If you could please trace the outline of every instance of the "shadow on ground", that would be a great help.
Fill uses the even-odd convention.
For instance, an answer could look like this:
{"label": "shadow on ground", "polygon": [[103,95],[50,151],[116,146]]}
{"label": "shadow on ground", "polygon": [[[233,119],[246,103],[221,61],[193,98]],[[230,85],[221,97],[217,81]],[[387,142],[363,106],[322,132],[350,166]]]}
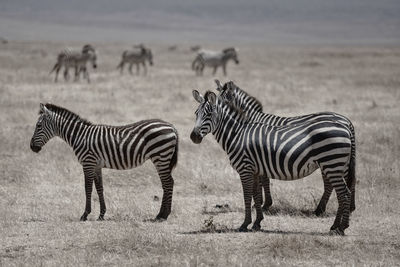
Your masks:
{"label": "shadow on ground", "polygon": [[299,217],[320,218],[333,217],[337,214],[333,211],[327,211],[322,214],[318,216],[315,215],[314,210],[304,209],[298,209],[292,206],[284,206],[286,207],[278,206],[273,206],[268,209],[268,211],[264,211],[264,215],[269,216],[285,215],[295,217]]}
{"label": "shadow on ground", "polygon": [[[293,206],[287,205],[283,206],[279,205],[277,206],[273,206],[268,209],[268,211],[263,211],[264,215],[269,216],[279,216],[284,215],[294,217],[299,217],[320,218],[333,217],[337,214],[333,211],[328,211],[318,216],[315,215],[314,210],[304,209],[299,209]],[[233,212],[244,212],[244,209],[240,208],[232,209],[229,204],[225,204],[221,205],[218,204],[211,208],[204,208],[202,212],[203,215],[215,215]]]}
{"label": "shadow on ground", "polygon": [[324,233],[318,232],[312,232],[294,231],[290,231],[270,230],[266,230],[260,229],[262,230],[254,231],[250,230],[246,232],[241,232],[237,229],[225,228],[221,229],[219,229],[211,230],[205,229],[196,231],[182,232],[177,233],[180,234],[187,235],[208,234],[222,234],[237,233],[242,233],[246,234],[255,233],[277,234],[286,235],[301,235],[320,236],[330,236],[329,232]]}

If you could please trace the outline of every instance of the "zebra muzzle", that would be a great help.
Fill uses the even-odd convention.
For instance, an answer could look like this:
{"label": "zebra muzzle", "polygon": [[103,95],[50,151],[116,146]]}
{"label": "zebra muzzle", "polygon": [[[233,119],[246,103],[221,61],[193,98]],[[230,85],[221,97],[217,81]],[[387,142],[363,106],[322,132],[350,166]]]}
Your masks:
{"label": "zebra muzzle", "polygon": [[191,133],[190,137],[193,143],[198,144],[200,144],[202,140],[202,138],[200,134],[194,130]]}
{"label": "zebra muzzle", "polygon": [[39,146],[34,145],[33,142],[31,142],[30,147],[33,152],[38,153],[41,149],[41,147]]}

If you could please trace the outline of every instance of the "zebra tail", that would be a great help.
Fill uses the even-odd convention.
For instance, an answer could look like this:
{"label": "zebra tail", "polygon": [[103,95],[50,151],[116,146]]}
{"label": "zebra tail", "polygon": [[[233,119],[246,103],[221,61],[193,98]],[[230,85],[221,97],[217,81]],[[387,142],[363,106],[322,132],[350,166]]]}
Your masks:
{"label": "zebra tail", "polygon": [[49,73],[49,75],[55,71],[59,66],[59,65],[58,61],[54,66],[53,68]]}
{"label": "zebra tail", "polygon": [[128,52],[126,49],[122,54],[121,62],[120,63],[117,67],[117,69],[122,68],[123,62],[124,64],[124,59],[126,56]]}
{"label": "zebra tail", "polygon": [[199,60],[200,62],[200,57],[198,54],[192,63],[192,70],[195,70],[196,68],[196,64]]}
{"label": "zebra tail", "polygon": [[356,180],[356,152],[355,133],[354,127],[351,123],[350,125],[351,137],[351,151],[349,167],[349,172],[348,179],[347,183],[349,187],[351,187],[355,186]]}
{"label": "zebra tail", "polygon": [[179,138],[177,130],[174,127],[175,135],[176,133],[177,140],[174,153],[170,162],[170,166],[169,164],[170,170],[171,170],[175,168],[177,164],[178,160],[178,152],[179,142]]}

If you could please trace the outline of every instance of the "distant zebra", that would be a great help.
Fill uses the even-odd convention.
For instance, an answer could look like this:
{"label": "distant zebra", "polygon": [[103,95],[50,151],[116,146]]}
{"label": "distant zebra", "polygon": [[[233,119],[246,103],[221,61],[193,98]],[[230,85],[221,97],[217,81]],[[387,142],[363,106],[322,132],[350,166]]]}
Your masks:
{"label": "distant zebra", "polygon": [[196,57],[192,63],[192,68],[196,73],[198,75],[202,75],[204,70],[205,66],[212,67],[213,69],[213,75],[215,75],[218,67],[222,65],[223,72],[225,76],[227,75],[226,70],[226,65],[229,60],[233,60],[237,65],[239,62],[237,53],[237,49],[233,48],[227,48],[219,52],[220,51],[203,50],[199,52]]}
{"label": "distant zebra", "polygon": [[129,64],[129,71],[131,75],[132,73],[132,67],[134,63],[136,66],[136,74],[139,74],[140,63],[143,67],[145,76],[147,72],[146,60],[152,67],[153,63],[153,56],[152,51],[148,48],[147,48],[142,45],[138,45],[137,48],[139,48],[139,51],[124,51],[122,55],[121,61],[117,67],[118,70],[119,68],[122,75],[124,67],[124,63]]}
{"label": "distant zebra", "polygon": [[[352,180],[353,184],[349,185],[351,189],[351,199],[350,210],[351,212],[355,210],[355,185],[356,179],[355,174],[356,154],[355,133],[353,124],[347,117],[333,112],[322,112],[293,117],[282,117],[275,115],[261,112],[263,108],[260,102],[255,98],[251,96],[231,81],[224,84],[224,86],[216,79],[217,89],[220,93],[220,97],[224,100],[231,99],[231,103],[237,108],[243,110],[250,121],[255,122],[259,122],[274,126],[287,125],[292,125],[305,122],[326,119],[330,119],[346,125],[351,133],[351,155],[352,159],[351,163],[355,165],[350,168],[354,171],[349,175],[353,175]],[[333,190],[332,186],[324,177],[324,193],[314,213],[318,216],[325,212],[327,203]],[[272,204],[272,200],[270,192],[269,180],[268,177],[262,177],[261,179],[264,190],[265,200],[263,210],[268,210]]]}
{"label": "distant zebra", "polygon": [[190,47],[190,51],[195,52],[199,51],[201,48],[201,46],[199,45],[195,45]]}
{"label": "distant zebra", "polygon": [[86,208],[80,219],[84,222],[91,211],[91,197],[93,180],[99,197],[100,205],[100,214],[97,220],[103,220],[106,209],[103,193],[102,175],[101,168],[108,168],[121,170],[133,168],[142,164],[149,159],[153,162],[161,180],[163,191],[163,197],[160,211],[155,220],[167,219],[170,213],[174,182],[171,173],[177,163],[178,155],[178,134],[173,125],[158,119],[146,120],[123,126],[98,125],[90,123],[67,109],[50,104],[40,104],[39,118],[30,145],[33,152],[38,152],[52,137],[57,136],[61,138],[72,147],[79,161],[82,165],[85,178]]}
{"label": "distant zebra", "polygon": [[274,126],[248,121],[242,112],[238,110],[228,102],[216,97],[214,93],[208,91],[203,98],[198,91],[194,90],[192,95],[200,104],[196,111],[196,120],[194,128],[190,136],[194,143],[200,143],[207,134],[211,132],[228,155],[231,164],[239,173],[244,193],[245,211],[245,219],[239,230],[246,231],[248,226],[251,222],[251,205],[252,197],[254,198],[257,216],[252,228],[256,230],[260,230],[263,217],[261,206],[261,193],[259,183],[259,176],[266,176],[274,179],[289,180],[299,179],[309,175],[319,168],[323,174],[336,191],[339,205],[336,217],[331,229],[331,233],[343,235],[345,229],[349,227],[350,205],[350,192],[346,184],[345,179],[351,171],[351,133],[345,125],[329,120],[322,120],[299,123],[294,125]]}
{"label": "distant zebra", "polygon": [[74,68],[75,72],[75,76],[74,80],[77,81],[79,78],[79,74],[83,72],[83,77],[87,79],[88,83],[90,83],[90,79],[89,74],[87,70],[87,63],[89,60],[92,64],[92,66],[95,70],[97,67],[97,58],[96,51],[92,45],[88,44],[82,47],[81,52],[72,50],[70,49],[66,49],[58,54],[57,61],[53,68],[50,72],[50,74],[55,71],[56,72],[55,77],[55,82],[59,81],[58,80],[58,74],[61,68],[64,67],[64,79],[67,80],[69,79],[69,68]]}

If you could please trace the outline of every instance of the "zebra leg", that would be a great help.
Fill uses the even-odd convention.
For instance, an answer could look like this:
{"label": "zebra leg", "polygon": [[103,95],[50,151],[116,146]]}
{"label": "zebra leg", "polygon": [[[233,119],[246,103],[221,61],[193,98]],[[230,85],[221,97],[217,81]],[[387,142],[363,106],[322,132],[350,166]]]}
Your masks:
{"label": "zebra leg", "polygon": [[202,68],[201,70],[202,67],[198,65],[197,64],[195,71],[196,69],[196,75],[199,76],[202,74]]}
{"label": "zebra leg", "polygon": [[55,72],[55,80],[53,81],[58,82],[58,75],[61,68],[62,67],[57,66],[57,68],[55,70],[56,74]]}
{"label": "zebra leg", "polygon": [[217,70],[217,69],[216,65],[213,69],[212,75],[215,75]]}
{"label": "zebra leg", "polygon": [[241,181],[243,190],[244,197],[245,211],[245,219],[243,223],[240,227],[239,230],[240,232],[244,232],[248,231],[247,227],[251,222],[252,221],[251,216],[251,204],[253,193],[253,174],[251,173],[245,172],[247,173],[241,173],[240,176]]}
{"label": "zebra leg", "polygon": [[338,199],[339,204],[337,214],[334,223],[330,229],[330,233],[333,234],[344,235],[344,230],[348,228],[349,226],[350,204],[350,192],[347,187],[348,186],[344,186],[336,188],[335,186],[335,189]]}
{"label": "zebra leg", "polygon": [[256,213],[256,219],[251,229],[257,231],[261,229],[261,225],[260,224],[264,217],[263,218],[262,208],[261,210],[262,199],[262,195],[260,183],[259,184],[260,177],[256,175],[255,177],[254,175],[253,188],[253,198],[255,203]]}
{"label": "zebra leg", "polygon": [[163,194],[161,207],[159,212],[155,219],[156,220],[166,220],[171,212],[171,208],[174,182],[173,178],[171,175],[171,170],[169,167],[169,163],[166,167],[164,161],[164,165],[155,163],[155,165],[161,181],[163,190]]}
{"label": "zebra leg", "polygon": [[85,77],[86,77],[88,83],[90,83],[90,78],[89,73],[86,67],[83,67],[82,69],[84,76]]}
{"label": "zebra leg", "polygon": [[329,177],[329,180],[336,192],[337,197],[338,201],[338,209],[334,223],[330,229],[330,233],[333,234],[344,235],[344,230],[349,227],[350,203],[350,192],[345,182],[344,181],[343,176],[338,176],[336,172],[333,177]]}
{"label": "zebra leg", "polygon": [[116,67],[119,68],[120,68],[120,73],[122,76],[124,67],[124,63],[122,60],[121,63]]}
{"label": "zebra leg", "polygon": [[316,216],[320,216],[321,215],[325,212],[327,203],[328,203],[330,197],[333,190],[333,188],[327,177],[323,175],[324,191],[324,192],[318,205],[315,211],[314,212]]}
{"label": "zebra leg", "polygon": [[349,227],[350,215],[350,209],[351,193],[347,186],[345,187],[344,196],[344,207],[341,224],[339,228],[344,234],[344,230],[348,228]]}
{"label": "zebra leg", "polygon": [[76,83],[79,79],[79,70],[78,66],[75,66],[75,76],[74,80]]}
{"label": "zebra leg", "polygon": [[[264,189],[264,192],[265,200],[264,204],[262,208],[264,211],[268,211],[270,207],[271,207],[273,202],[272,199],[270,191],[270,181],[268,177],[264,176],[261,177],[261,182]],[[262,189],[261,192],[262,194]]]}
{"label": "zebra leg", "polygon": [[131,75],[133,75],[132,70],[133,63],[130,63],[129,67],[129,71]]}
{"label": "zebra leg", "polygon": [[354,210],[356,209],[355,202],[355,179],[354,182],[351,184],[350,189],[351,193],[350,206],[350,212],[356,211]]}
{"label": "zebra leg", "polygon": [[205,66],[206,65],[202,64],[201,65],[199,69],[199,75],[201,75],[202,77],[203,73]]}
{"label": "zebra leg", "polygon": [[138,63],[136,63],[136,75],[139,75],[140,67]]}
{"label": "zebra leg", "polygon": [[144,74],[146,77],[147,73],[147,67],[145,63],[145,62],[142,63],[144,70]]}
{"label": "zebra leg", "polygon": [[88,167],[84,166],[83,169],[84,174],[85,178],[85,183],[86,203],[85,210],[84,212],[80,219],[82,221],[86,221],[87,219],[88,214],[92,213],[91,212],[91,198],[93,182],[96,176],[96,174],[92,166]]}
{"label": "zebra leg", "polygon": [[226,64],[224,64],[222,65],[224,77],[225,76],[227,75],[226,68]]}
{"label": "zebra leg", "polygon": [[69,80],[69,71],[67,67],[65,67],[63,75],[64,76],[64,80],[67,81]]}
{"label": "zebra leg", "polygon": [[96,176],[95,180],[94,180],[97,193],[99,198],[100,206],[100,214],[98,218],[98,221],[100,221],[104,220],[104,216],[106,211],[106,207],[103,193],[103,189],[102,172],[101,168],[98,168],[96,171]]}

